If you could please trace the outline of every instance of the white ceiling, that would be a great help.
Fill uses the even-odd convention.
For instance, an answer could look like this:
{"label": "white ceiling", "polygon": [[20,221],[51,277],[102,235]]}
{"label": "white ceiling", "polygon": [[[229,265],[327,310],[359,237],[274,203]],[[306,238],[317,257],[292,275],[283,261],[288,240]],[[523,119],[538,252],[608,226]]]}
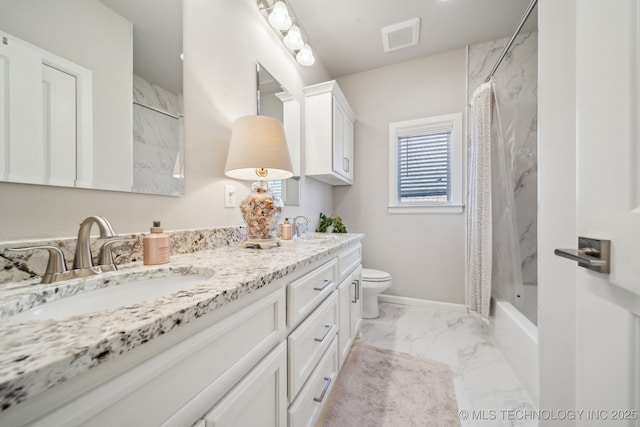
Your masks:
{"label": "white ceiling", "polygon": [[[531,0],[324,0],[286,0],[304,31],[316,57],[325,65],[332,78],[336,78],[462,47],[467,45],[511,36]],[[421,17],[420,41],[417,46],[387,53],[383,51],[381,28],[415,17]],[[537,10],[536,6],[521,32],[531,31],[537,29]]]}

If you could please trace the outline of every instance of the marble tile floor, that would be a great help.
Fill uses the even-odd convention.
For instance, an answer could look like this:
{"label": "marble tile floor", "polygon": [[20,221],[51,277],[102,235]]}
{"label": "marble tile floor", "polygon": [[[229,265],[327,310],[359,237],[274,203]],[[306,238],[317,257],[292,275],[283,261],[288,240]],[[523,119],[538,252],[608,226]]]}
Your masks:
{"label": "marble tile floor", "polygon": [[463,427],[474,426],[537,426],[535,407],[493,339],[488,325],[478,318],[467,313],[380,302],[380,317],[376,319],[363,319],[361,330],[361,340],[369,344],[447,363],[452,371],[461,424]]}

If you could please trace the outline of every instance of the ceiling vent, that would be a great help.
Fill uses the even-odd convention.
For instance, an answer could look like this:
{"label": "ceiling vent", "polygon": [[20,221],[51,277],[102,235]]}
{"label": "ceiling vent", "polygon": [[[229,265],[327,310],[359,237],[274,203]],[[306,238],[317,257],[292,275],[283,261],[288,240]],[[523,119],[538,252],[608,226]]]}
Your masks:
{"label": "ceiling vent", "polygon": [[419,43],[420,23],[420,18],[414,18],[409,20],[381,28],[382,34],[384,52],[389,52],[417,45]]}

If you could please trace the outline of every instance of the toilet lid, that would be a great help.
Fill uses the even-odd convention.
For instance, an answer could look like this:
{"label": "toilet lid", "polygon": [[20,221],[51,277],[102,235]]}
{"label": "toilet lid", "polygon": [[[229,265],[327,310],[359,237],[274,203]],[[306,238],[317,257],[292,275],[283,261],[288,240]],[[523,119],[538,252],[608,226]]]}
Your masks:
{"label": "toilet lid", "polygon": [[381,282],[390,280],[391,276],[386,272],[378,270],[373,269],[363,268],[362,273],[362,280],[372,282]]}

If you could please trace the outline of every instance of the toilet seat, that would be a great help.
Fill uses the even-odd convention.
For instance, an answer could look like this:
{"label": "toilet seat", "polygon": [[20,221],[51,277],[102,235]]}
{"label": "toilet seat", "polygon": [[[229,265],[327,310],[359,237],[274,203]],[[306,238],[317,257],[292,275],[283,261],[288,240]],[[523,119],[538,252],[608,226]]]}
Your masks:
{"label": "toilet seat", "polygon": [[363,281],[372,282],[383,282],[388,281],[392,278],[389,273],[382,271],[373,269],[363,268],[362,273],[362,277],[361,275]]}

